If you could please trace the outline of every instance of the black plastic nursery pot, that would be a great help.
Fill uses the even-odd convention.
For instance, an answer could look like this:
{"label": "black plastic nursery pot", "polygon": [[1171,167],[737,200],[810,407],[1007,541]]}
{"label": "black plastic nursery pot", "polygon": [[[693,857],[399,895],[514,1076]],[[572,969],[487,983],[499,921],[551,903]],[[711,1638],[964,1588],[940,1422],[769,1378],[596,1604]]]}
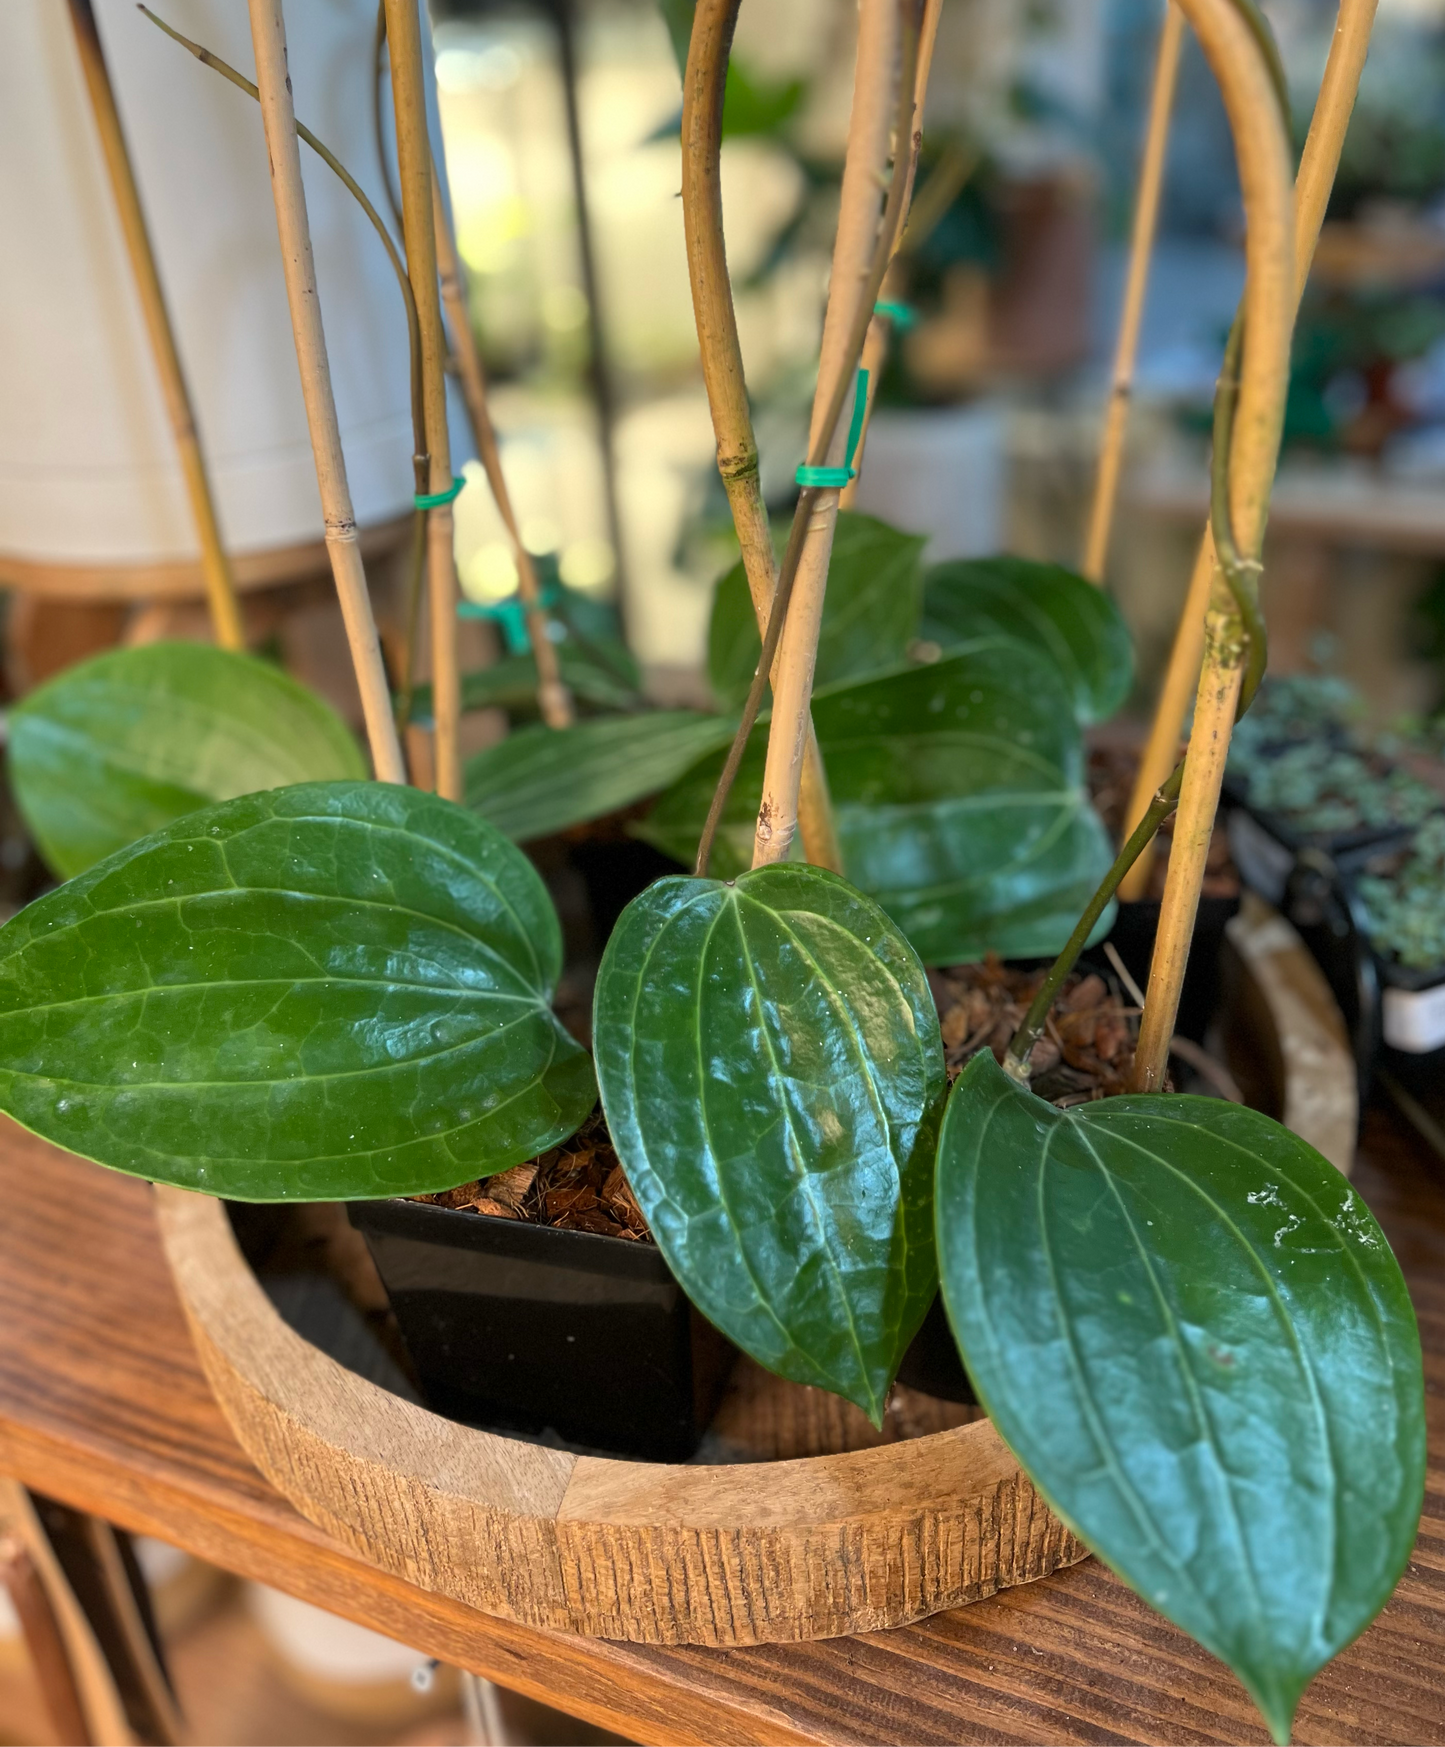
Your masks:
{"label": "black plastic nursery pot", "polygon": [[1406,1080],[1426,1085],[1437,1075],[1445,1088],[1445,965],[1422,970],[1404,966],[1373,949],[1366,918],[1355,888],[1356,881],[1391,845],[1377,845],[1332,857],[1316,850],[1303,853],[1290,875],[1282,908],[1321,968],[1345,1019],[1357,1061],[1362,1099],[1382,1063]]}
{"label": "black plastic nursery pot", "polygon": [[929,1396],[959,1404],[977,1404],[977,1395],[960,1357],[940,1294],[938,1293],[902,1360],[896,1379],[899,1384]]}
{"label": "black plastic nursery pot", "polygon": [[348,1204],[351,1223],[365,1235],[427,1404],[440,1414],[487,1429],[548,1438],[600,1453],[640,1460],[680,1462],[692,1455],[714,1412],[736,1351],[694,1310],[653,1244],[394,1199]]}
{"label": "black plastic nursery pot", "polygon": [[[1239,909],[1239,896],[1201,897],[1176,1020],[1177,1032],[1201,1045],[1220,1002],[1222,991],[1220,960],[1226,926]],[[1108,939],[1140,988],[1147,984],[1161,907],[1158,899],[1119,903],[1117,919]],[[1088,952],[1085,958],[1107,975],[1112,970],[1099,947]]]}
{"label": "black plastic nursery pot", "polygon": [[1248,805],[1241,787],[1227,778],[1224,793],[1230,854],[1246,885],[1276,907],[1283,903],[1293,872],[1303,857],[1324,855],[1332,860],[1365,851],[1377,853],[1408,841],[1416,827],[1410,824],[1395,824],[1335,833],[1297,831],[1285,814]]}

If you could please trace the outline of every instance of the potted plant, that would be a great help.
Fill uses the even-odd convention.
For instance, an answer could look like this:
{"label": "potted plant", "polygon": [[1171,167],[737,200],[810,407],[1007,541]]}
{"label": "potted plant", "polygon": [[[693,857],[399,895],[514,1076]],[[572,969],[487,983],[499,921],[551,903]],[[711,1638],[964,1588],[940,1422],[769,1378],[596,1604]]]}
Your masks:
{"label": "potted plant", "polygon": [[1445,821],[1445,813],[1436,813],[1420,827],[1407,847],[1390,855],[1371,856],[1358,871],[1354,884],[1367,933],[1379,961],[1381,977],[1387,987],[1382,1002],[1383,1038],[1389,1047],[1412,1054],[1434,1053],[1445,1047],[1445,1005],[1439,992],[1445,981]]}
{"label": "potted plant", "polygon": [[1436,811],[1401,843],[1398,838],[1335,856],[1307,850],[1291,873],[1286,899],[1287,912],[1321,965],[1350,1024],[1362,1087],[1367,1086],[1381,1067],[1386,1067],[1385,1084],[1394,1096],[1402,1077],[1429,1091],[1445,1044],[1445,1003],[1442,999],[1441,892],[1442,850],[1445,846],[1445,811]]}
{"label": "potted plant", "polygon": [[[607,943],[597,982],[590,1056],[552,1011],[561,931],[541,878],[503,831],[450,800],[384,781],[300,782],[203,806],[98,862],[0,930],[0,1107],[65,1148],[159,1182],[242,1200],[369,1200],[449,1193],[573,1145],[600,1096],[611,1146],[667,1271],[711,1326],[778,1375],[843,1395],[875,1420],[940,1284],[957,1346],[993,1424],[1059,1517],[1155,1606],[1233,1667],[1282,1741],[1305,1683],[1384,1605],[1411,1548],[1424,1484],[1423,1394],[1418,1338],[1400,1271],[1369,1212],[1325,1159],[1257,1111],[1165,1092],[1165,1063],[1235,711],[1250,702],[1265,663],[1255,576],[1284,403],[1294,298],[1289,140],[1254,11],[1229,0],[1181,0],[1223,89],[1239,144],[1248,218],[1249,286],[1217,404],[1214,540],[1218,556],[1190,752],[1094,887],[1001,1061],[981,1048],[950,1088],[937,1012],[913,933],[933,925],[922,886],[889,884],[893,853],[975,854],[976,883],[1001,899],[980,930],[1037,929],[1100,845],[1082,794],[1076,698],[1056,660],[1010,635],[971,636],[955,654],[813,693],[838,499],[865,396],[856,365],[905,209],[931,15],[891,0],[863,0],[855,99],[817,398],[797,513],[780,566],[767,536],[723,276],[698,308],[725,482],[738,520],[748,592],[765,629],[743,707],[711,796],[694,873],[657,880],[628,905]],[[1051,1009],[1141,847],[1177,805],[1175,839],[1128,1094],[1060,1107],[1029,1088]],[[324,500],[339,513],[345,489],[318,328],[307,325],[307,259],[278,0],[252,0],[258,71]],[[706,190],[736,0],[699,0],[685,82],[684,149]],[[640,718],[535,731],[525,756],[616,764],[697,725]],[[420,173],[417,18],[407,0],[387,0],[406,190]],[[400,765],[361,600],[346,594],[377,773]],[[747,871],[716,876],[740,778],[756,791]],[[457,784],[455,668],[435,688],[441,786]],[[718,212],[694,187],[688,222],[693,262],[722,261]],[[962,581],[972,623],[1018,606],[1007,581],[974,572]],[[436,298],[423,270],[429,206],[405,206],[417,310]],[[1004,774],[958,796],[948,768],[968,742]],[[332,516],[339,585],[348,588],[347,525]],[[752,736],[769,680],[774,697],[765,744]],[[442,358],[422,328],[432,403]],[[841,845],[861,866],[857,884],[832,869]],[[1024,821],[1022,854],[1002,821],[1009,807]],[[958,823],[975,812],[984,852]]]}
{"label": "potted plant", "polygon": [[1231,752],[1227,792],[1235,807],[1229,826],[1232,851],[1251,884],[1273,903],[1282,900],[1293,867],[1303,850],[1333,858],[1403,839],[1427,817],[1443,808],[1442,795],[1387,755],[1357,725],[1360,703],[1349,687],[1326,676],[1303,675],[1272,682],[1263,694],[1258,719],[1243,725]]}

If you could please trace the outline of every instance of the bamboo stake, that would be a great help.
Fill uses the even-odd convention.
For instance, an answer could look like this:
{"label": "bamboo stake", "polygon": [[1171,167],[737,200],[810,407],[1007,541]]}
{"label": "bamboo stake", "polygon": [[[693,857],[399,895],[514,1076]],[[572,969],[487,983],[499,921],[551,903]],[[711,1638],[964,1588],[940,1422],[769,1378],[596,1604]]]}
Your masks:
{"label": "bamboo stake", "polygon": [[91,0],[69,0],[71,23],[106,166],[176,446],[200,546],[202,574],[214,633],[219,646],[235,650],[245,649],[245,634],[231,567],[221,539],[211,486],[194,414],[93,11]]}
{"label": "bamboo stake", "polygon": [[384,196],[397,232],[404,230],[399,196],[392,183],[390,163],[386,151],[383,115],[383,81],[386,76],[384,65],[387,55],[385,0],[378,0],[373,38],[372,99],[373,138]]}
{"label": "bamboo stake", "polygon": [[[1216,521],[1222,514],[1242,558],[1239,567],[1257,574],[1288,386],[1290,338],[1298,302],[1291,151],[1271,68],[1248,24],[1230,0],[1181,0],[1220,85],[1235,140],[1247,221],[1247,261],[1243,358],[1226,455],[1215,455],[1217,478],[1226,488],[1216,496]],[[1170,861],[1135,1060],[1134,1085],[1145,1092],[1162,1089],[1228,748],[1250,644],[1233,592],[1220,574],[1212,586],[1193,735],[1184,771]]]}
{"label": "bamboo stake", "polygon": [[[826,410],[862,349],[851,338],[861,316],[878,238],[881,194],[889,159],[902,21],[898,0],[861,0],[853,103],[845,160],[840,208],[809,443],[810,457],[822,446]],[[774,675],[774,705],[753,854],[754,867],[787,859],[797,827],[798,798],[816,652],[839,497],[837,489],[823,489],[812,502]],[[843,463],[846,433],[841,420],[827,441],[823,464],[837,466]],[[906,174],[907,140],[898,138],[898,175]]]}
{"label": "bamboo stake", "polygon": [[379,780],[404,784],[406,778],[359,547],[332,389],[314,268],[287,58],[282,0],[248,0],[258,87],[268,152],[286,287],[325,525],[325,536],[362,704],[374,770]]}
{"label": "bamboo stake", "polygon": [[[296,132],[329,167],[355,199],[375,231],[391,263],[403,301],[408,326],[414,489],[417,496],[427,492],[429,481],[429,458],[426,447],[420,336],[415,301],[404,264],[387,227],[367,195],[337,156],[297,117]],[[400,682],[395,713],[399,735],[404,732],[410,720],[414,687],[414,663],[420,580],[425,556],[426,511],[414,510],[405,589],[404,641],[400,661]],[[142,3],[137,7],[151,22],[200,61],[258,102],[259,88],[221,58],[176,30]]]}
{"label": "bamboo stake", "polygon": [[[437,239],[433,219],[433,174],[426,118],[421,39],[417,0],[385,0],[407,263],[420,323],[424,365],[423,384],[432,496],[448,492],[453,485],[445,390],[445,349],[438,283]],[[434,738],[437,793],[460,802],[464,789],[458,737],[461,705],[456,636],[457,596],[452,509],[449,501],[429,509],[427,541],[432,643]]]}
{"label": "bamboo stake", "polygon": [[[825,486],[809,482],[800,491],[780,569],[776,594],[763,638],[761,652],[732,743],[717,784],[700,839],[695,868],[699,875],[706,873],[713,842],[757,716],[788,615],[788,609],[814,507]],[[846,358],[855,361],[860,357],[872,308],[885,276],[895,240],[906,216],[904,201],[906,177],[892,177],[875,248],[856,315],[843,349]],[[852,370],[842,371],[828,398],[809,450],[809,468],[816,471],[825,460],[847,400],[855,398]],[[903,77],[898,80],[899,109],[895,119],[895,137],[902,142],[913,126],[913,67],[917,44],[916,30],[904,32],[905,51]],[[912,12],[911,0],[904,0],[905,12]]]}
{"label": "bamboo stake", "polygon": [[[1367,53],[1378,0],[1341,0],[1335,32],[1297,176],[1295,245],[1297,296],[1302,295],[1314,254]],[[1152,796],[1175,762],[1190,700],[1197,686],[1204,651],[1205,621],[1215,564],[1212,537],[1207,529],[1200,545],[1152,725],[1125,820],[1126,833],[1145,815]],[[1153,855],[1152,843],[1143,853],[1119,889],[1124,900],[1141,900],[1147,893]]]}
{"label": "bamboo stake", "polygon": [[[868,378],[869,392],[854,462],[855,476],[840,493],[839,509],[855,509],[870,424],[887,361],[895,320],[892,314],[876,310],[870,320],[861,362]],[[906,166],[905,211],[910,211],[921,149],[924,106],[934,47],[942,10],[942,0],[925,0],[921,23],[914,86],[914,120]],[[888,278],[907,241],[907,233],[901,230],[892,250],[889,275],[885,275],[884,290],[889,299]]]}
{"label": "bamboo stake", "polygon": [[1088,580],[1102,585],[1116,501],[1143,313],[1164,178],[1168,138],[1184,32],[1184,16],[1171,1],[1166,7],[1159,43],[1131,239],[1125,294],[1082,570]]}
{"label": "bamboo stake", "polygon": [[502,467],[498,442],[487,404],[485,376],[473,332],[461,264],[433,165],[433,217],[440,276],[440,287],[454,358],[473,437],[495,501],[511,541],[528,636],[538,673],[538,702],[542,719],[553,728],[567,727],[575,719],[571,696],[562,679],[556,647],[549,634],[549,626],[531,553],[524,546]]}
{"label": "bamboo stake", "polygon": [[[704,377],[717,444],[717,465],[727,494],[760,634],[764,633],[776,594],[778,576],[767,509],[761,493],[758,454],[751,418],[725,250],[720,175],[722,109],[730,44],[741,0],[697,0],[684,83],[682,130],[682,196],[688,266]],[[799,797],[799,819],[805,857],[812,864],[844,872],[823,762],[809,714]]]}

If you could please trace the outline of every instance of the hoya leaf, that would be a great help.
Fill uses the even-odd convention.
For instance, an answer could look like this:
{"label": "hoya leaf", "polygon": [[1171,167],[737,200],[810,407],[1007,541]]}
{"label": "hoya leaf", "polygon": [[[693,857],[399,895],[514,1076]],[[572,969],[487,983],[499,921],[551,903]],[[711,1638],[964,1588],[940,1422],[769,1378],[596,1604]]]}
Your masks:
{"label": "hoya leaf", "polygon": [[[1011,956],[1042,956],[1059,950],[1113,858],[1108,836],[1084,791],[1081,742],[1070,704],[1048,659],[1009,639],[982,638],[930,666],[912,667],[819,692],[813,708],[848,876],[887,910],[927,963],[962,962],[992,950]],[[659,848],[683,860],[694,853],[722,759],[705,757],[673,786],[636,830]],[[753,734],[725,815],[710,871],[725,878],[747,867],[761,791],[766,728]],[[1112,925],[1112,908],[1101,920],[1101,934]]]}
{"label": "hoya leaf", "polygon": [[1277,1740],[1285,1742],[1300,1694],[1315,1672],[1364,1629],[1390,1596],[1413,1544],[1423,1495],[1425,1448],[1422,1360],[1415,1320],[1402,1276],[1379,1227],[1346,1180],[1310,1146],[1258,1112],[1217,1100],[1180,1096],[1123,1096],[1059,1111],[1010,1081],[986,1050],[972,1060],[948,1105],[937,1162],[937,1228],[945,1304],[967,1369],[999,1430],[1052,1507],[1141,1596],[1230,1666],[1257,1702]]}
{"label": "hoya leaf", "polygon": [[366,764],[349,729],[323,700],[268,662],[196,642],[160,642],[106,653],[64,671],[25,699],[10,715],[10,771],[18,803],[45,858],[62,877],[71,877],[123,846],[200,807],[247,793],[303,781],[366,777]]}
{"label": "hoya leaf", "polygon": [[1105,591],[1061,566],[1006,555],[986,559],[950,561],[931,567],[925,576],[922,636],[946,649],[962,641],[997,632],[1013,636],[1051,657],[1071,689],[1080,722],[1104,721],[1124,703],[1133,683],[1133,653],[1131,637],[1119,611]]}
{"label": "hoya leaf", "polygon": [[784,1377],[843,1394],[880,1423],[888,1388],[936,1288],[930,1209],[931,1162],[945,1080],[939,1024],[920,961],[881,910],[836,875],[781,863],[746,874],[731,884],[676,875],[655,883],[624,912],[603,956],[594,1015],[598,1077],[613,1142],[668,1264],[704,1315],[758,1361]]}
{"label": "hoya leaf", "polygon": [[809,87],[802,79],[772,80],[751,71],[734,57],[727,68],[721,136],[725,140],[747,137],[786,137],[787,128],[803,101]]}
{"label": "hoya leaf", "polygon": [[520,850],[464,809],[413,789],[375,783],[323,783],[251,795],[194,813],[115,855],[22,911],[0,931],[0,1106],[25,1126],[72,1151],[130,1173],[244,1201],[354,1199],[435,1191],[521,1162],[575,1131],[596,1099],[591,1063],[548,1006],[561,964],[561,930],[540,878]]}
{"label": "hoya leaf", "polygon": [[529,841],[617,811],[667,787],[700,756],[731,740],[734,727],[722,718],[685,711],[655,711],[620,717],[598,717],[557,730],[538,725],[515,733],[467,761],[466,803],[515,841]]}
{"label": "hoya leaf", "polygon": [[659,0],[660,10],[667,29],[680,75],[685,71],[690,42],[695,0]]}
{"label": "hoya leaf", "polygon": [[[922,600],[921,554],[926,540],[897,530],[869,516],[846,511],[839,514],[830,564],[815,674],[818,687],[882,670],[901,662],[918,631]],[[762,648],[744,569],[740,561],[717,585],[709,631],[708,674],[715,695],[724,706],[740,706],[754,676]]]}

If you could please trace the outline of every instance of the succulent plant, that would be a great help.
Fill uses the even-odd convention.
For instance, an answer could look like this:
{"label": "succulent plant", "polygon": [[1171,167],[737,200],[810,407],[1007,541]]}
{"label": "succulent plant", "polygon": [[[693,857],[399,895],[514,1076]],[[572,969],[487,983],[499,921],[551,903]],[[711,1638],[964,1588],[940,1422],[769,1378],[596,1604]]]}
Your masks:
{"label": "succulent plant", "polygon": [[1422,825],[1409,848],[1390,872],[1362,876],[1357,889],[1366,912],[1370,937],[1377,950],[1411,970],[1429,970],[1445,964],[1445,813],[1437,813]]}

